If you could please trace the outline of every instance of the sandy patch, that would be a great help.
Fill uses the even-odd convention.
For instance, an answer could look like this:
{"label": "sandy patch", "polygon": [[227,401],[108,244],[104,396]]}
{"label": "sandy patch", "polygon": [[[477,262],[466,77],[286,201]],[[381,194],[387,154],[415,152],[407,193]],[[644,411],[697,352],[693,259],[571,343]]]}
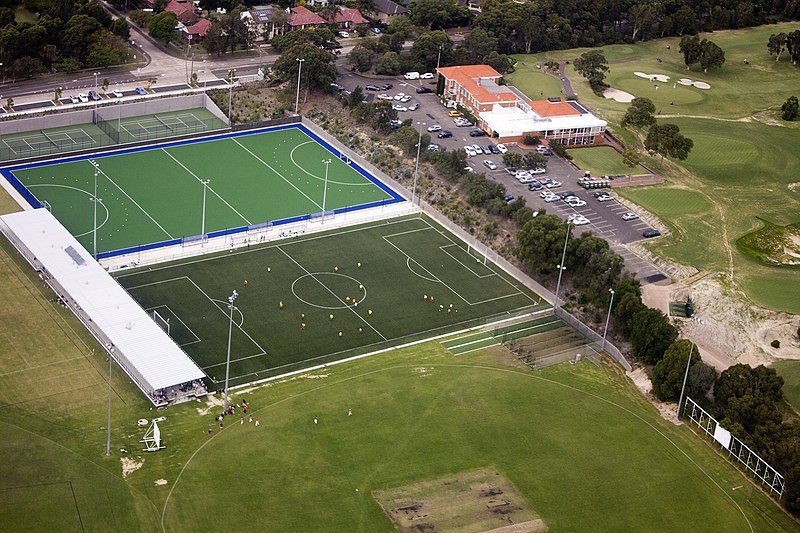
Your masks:
{"label": "sandy patch", "polygon": [[122,466],[123,479],[125,478],[131,473],[137,470],[143,466],[144,459],[140,463],[128,457],[121,457],[120,459]]}
{"label": "sandy patch", "polygon": [[167,480],[166,480],[162,478],[162,479],[155,480],[154,483],[157,486],[162,486],[167,484]]}
{"label": "sandy patch", "polygon": [[793,191],[791,192],[796,192],[800,191],[800,182],[793,182],[788,185],[789,190]]}
{"label": "sandy patch", "polygon": [[691,86],[693,82],[691,79],[685,78],[680,78],[677,83],[687,86]]}
{"label": "sandy patch", "polygon": [[223,406],[224,401],[222,397],[218,398],[215,395],[211,394],[206,397],[206,406],[202,408],[197,408],[198,415],[204,416],[209,413],[212,409]]}
{"label": "sandy patch", "polygon": [[418,374],[422,376],[429,375],[432,370],[428,368],[424,367],[414,367],[416,368],[412,368],[412,373]]}
{"label": "sandy patch", "polygon": [[612,99],[618,102],[628,103],[632,101],[635,97],[631,94],[627,92],[617,89],[613,88],[609,88],[604,90],[603,94],[606,99]]}
{"label": "sandy patch", "polygon": [[657,81],[662,82],[668,82],[670,79],[670,77],[662,74],[654,74],[656,75],[652,75],[652,78]]}
{"label": "sandy patch", "polygon": [[699,81],[695,81],[694,83],[693,81],[693,86],[700,89],[707,90],[711,88],[710,84],[703,82]]}
{"label": "sandy patch", "polygon": [[676,424],[681,424],[676,420],[677,410],[677,404],[671,403],[664,403],[657,399],[652,393],[652,384],[645,370],[641,367],[635,367],[632,371],[626,372],[626,376],[634,383],[639,390],[658,410],[660,415],[665,419]]}
{"label": "sandy patch", "polygon": [[647,74],[639,71],[637,71],[633,73],[636,76],[649,79],[650,77],[651,76]]}
{"label": "sandy patch", "polygon": [[670,285],[658,285],[653,283],[642,286],[642,299],[644,304],[649,307],[661,310],[664,314],[669,315],[669,307],[670,295],[672,291]]}

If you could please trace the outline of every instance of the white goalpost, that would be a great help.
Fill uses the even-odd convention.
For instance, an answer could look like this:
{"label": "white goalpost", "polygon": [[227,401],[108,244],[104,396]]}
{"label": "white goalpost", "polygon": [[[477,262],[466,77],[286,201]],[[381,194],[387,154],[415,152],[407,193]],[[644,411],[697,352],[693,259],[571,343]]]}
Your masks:
{"label": "white goalpost", "polygon": [[160,327],[170,336],[170,326],[169,319],[164,319],[155,309],[151,311],[151,316],[155,323]]}
{"label": "white goalpost", "polygon": [[146,447],[143,451],[155,452],[165,447],[161,445],[160,429],[157,424],[156,420],[153,420],[151,425],[145,434],[141,442],[145,443]]}

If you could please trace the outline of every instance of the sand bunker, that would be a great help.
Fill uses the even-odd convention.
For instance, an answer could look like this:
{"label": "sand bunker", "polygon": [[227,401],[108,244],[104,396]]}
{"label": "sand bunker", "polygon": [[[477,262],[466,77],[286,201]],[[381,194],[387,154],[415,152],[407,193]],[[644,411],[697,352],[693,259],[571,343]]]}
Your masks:
{"label": "sand bunker", "polygon": [[633,75],[651,80],[652,81],[657,81],[665,83],[669,81],[670,77],[662,74],[647,74],[642,72],[636,71]]}
{"label": "sand bunker", "polygon": [[631,94],[627,92],[617,89],[612,88],[604,89],[603,96],[607,99],[612,99],[618,102],[628,103],[632,101],[635,97]]}
{"label": "sand bunker", "polygon": [[638,71],[637,71],[633,73],[636,76],[649,79],[651,78],[651,76],[645,73]]}
{"label": "sand bunker", "polygon": [[691,79],[683,78],[681,78],[677,83],[687,86],[691,86],[693,82],[692,81]]}
{"label": "sand bunker", "polygon": [[707,83],[699,81],[695,81],[693,84],[696,88],[703,89],[705,90],[710,89],[711,86]]}

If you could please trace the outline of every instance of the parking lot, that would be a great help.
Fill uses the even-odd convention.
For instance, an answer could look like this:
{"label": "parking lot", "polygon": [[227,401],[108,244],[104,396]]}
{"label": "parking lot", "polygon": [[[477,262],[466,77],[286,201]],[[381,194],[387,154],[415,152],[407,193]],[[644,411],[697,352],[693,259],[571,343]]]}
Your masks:
{"label": "parking lot", "polygon": [[[630,252],[621,245],[644,239],[643,232],[652,228],[640,219],[625,220],[621,217],[629,210],[615,200],[600,202],[594,196],[595,190],[585,190],[578,185],[578,180],[584,173],[555,155],[548,156],[547,174],[533,176],[541,181],[547,178],[561,182],[561,186],[550,189],[557,194],[568,191],[587,203],[579,207],[572,207],[563,201],[545,202],[540,196],[540,191],[532,191],[505,170],[501,154],[479,154],[468,158],[468,165],[476,172],[484,172],[489,178],[504,184],[509,194],[526,199],[526,204],[535,210],[544,209],[565,219],[572,215],[579,214],[590,220],[588,224],[579,227],[575,233],[581,233],[585,228],[606,239],[625,258],[628,269],[636,274],[640,279],[654,281],[660,275],[659,271]],[[448,114],[450,110],[444,107],[434,93],[416,94],[417,87],[436,88],[432,80],[421,80],[407,81],[403,77],[374,79],[363,77],[348,71],[341,69],[339,83],[349,91],[358,86],[374,85],[381,87],[388,83],[394,85],[390,90],[364,91],[376,98],[380,93],[392,97],[392,104],[400,104],[394,97],[400,92],[412,98],[400,105],[407,107],[417,102],[420,108],[413,111],[398,111],[398,119],[403,120],[411,119],[415,126],[424,130],[433,125],[440,125],[442,129],[452,132],[452,137],[438,139],[437,132],[431,132],[431,142],[440,145],[442,149],[463,151],[466,144],[483,146],[493,143],[487,136],[471,137],[469,133],[477,128],[471,127],[458,127]],[[484,165],[483,160],[489,160],[497,167],[492,171]],[[508,148],[523,153],[527,151],[514,147]],[[609,189],[605,190],[614,198],[614,193]]]}

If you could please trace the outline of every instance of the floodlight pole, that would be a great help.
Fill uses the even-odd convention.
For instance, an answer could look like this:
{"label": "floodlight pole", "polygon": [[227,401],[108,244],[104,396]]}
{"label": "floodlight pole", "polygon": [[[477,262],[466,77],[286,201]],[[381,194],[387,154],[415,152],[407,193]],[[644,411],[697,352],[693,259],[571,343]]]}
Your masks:
{"label": "floodlight pole", "polygon": [[[695,343],[690,340],[691,345],[684,376],[679,399],[676,412],[676,420],[680,420],[680,412],[685,390],[686,383],[688,378],[688,374],[695,345]],[[693,321],[703,326],[704,321],[695,317],[691,317]]]}
{"label": "floodlight pole", "polygon": [[107,443],[106,456],[110,456],[111,452],[110,450],[111,444],[111,409],[113,389],[112,388],[112,371],[114,346],[110,346],[108,350],[109,365],[108,386],[108,399],[107,422]]}
{"label": "floodlight pole", "polygon": [[227,348],[226,369],[224,393],[223,413],[227,412],[228,400],[228,394],[229,372],[231,348],[232,327],[233,321],[233,310],[235,309],[234,302],[238,296],[237,290],[234,290],[228,299],[230,312],[229,317],[229,332]]}
{"label": "floodlight pole", "polygon": [[201,184],[203,185],[203,195],[202,210],[201,233],[201,247],[205,240],[205,225],[206,203],[206,193],[208,184],[211,180],[201,180]]}
{"label": "floodlight pole", "polygon": [[322,223],[324,223],[325,214],[326,210],[326,200],[328,180],[328,176],[329,164],[331,163],[331,159],[327,159],[322,161],[325,165],[325,175],[323,196],[322,211]]}
{"label": "floodlight pole", "polygon": [[296,58],[299,64],[298,71],[298,76],[296,94],[296,98],[295,115],[298,115],[299,107],[299,101],[300,83],[301,77],[302,65],[305,60],[304,58]]}
{"label": "floodlight pole", "polygon": [[613,288],[610,288],[609,291],[611,295],[611,298],[608,311],[607,318],[605,325],[603,337],[602,349],[604,352],[606,345],[606,339],[610,318],[611,311],[612,309],[615,292]]}
{"label": "floodlight pole", "polygon": [[416,193],[416,189],[417,183],[419,162],[421,146],[422,128],[427,123],[417,122],[419,129],[419,134],[418,138],[416,159],[412,192],[412,205],[414,204]]}
{"label": "floodlight pole", "polygon": [[233,77],[232,75],[229,84],[229,92],[228,113],[229,125],[231,125],[232,117],[232,91],[234,80],[233,82]]}
{"label": "floodlight pole", "polygon": [[93,257],[97,260],[97,205],[98,201],[97,194],[97,179],[99,171],[99,164],[93,159],[88,161],[94,168],[94,187],[92,199],[93,207]]}
{"label": "floodlight pole", "polygon": [[557,267],[559,270],[557,285],[554,304],[553,308],[554,312],[558,307],[558,298],[563,270],[567,269],[564,264],[567,245],[570,233],[570,228],[571,224],[568,222],[566,226],[566,233],[564,247],[563,247],[561,263]]}

